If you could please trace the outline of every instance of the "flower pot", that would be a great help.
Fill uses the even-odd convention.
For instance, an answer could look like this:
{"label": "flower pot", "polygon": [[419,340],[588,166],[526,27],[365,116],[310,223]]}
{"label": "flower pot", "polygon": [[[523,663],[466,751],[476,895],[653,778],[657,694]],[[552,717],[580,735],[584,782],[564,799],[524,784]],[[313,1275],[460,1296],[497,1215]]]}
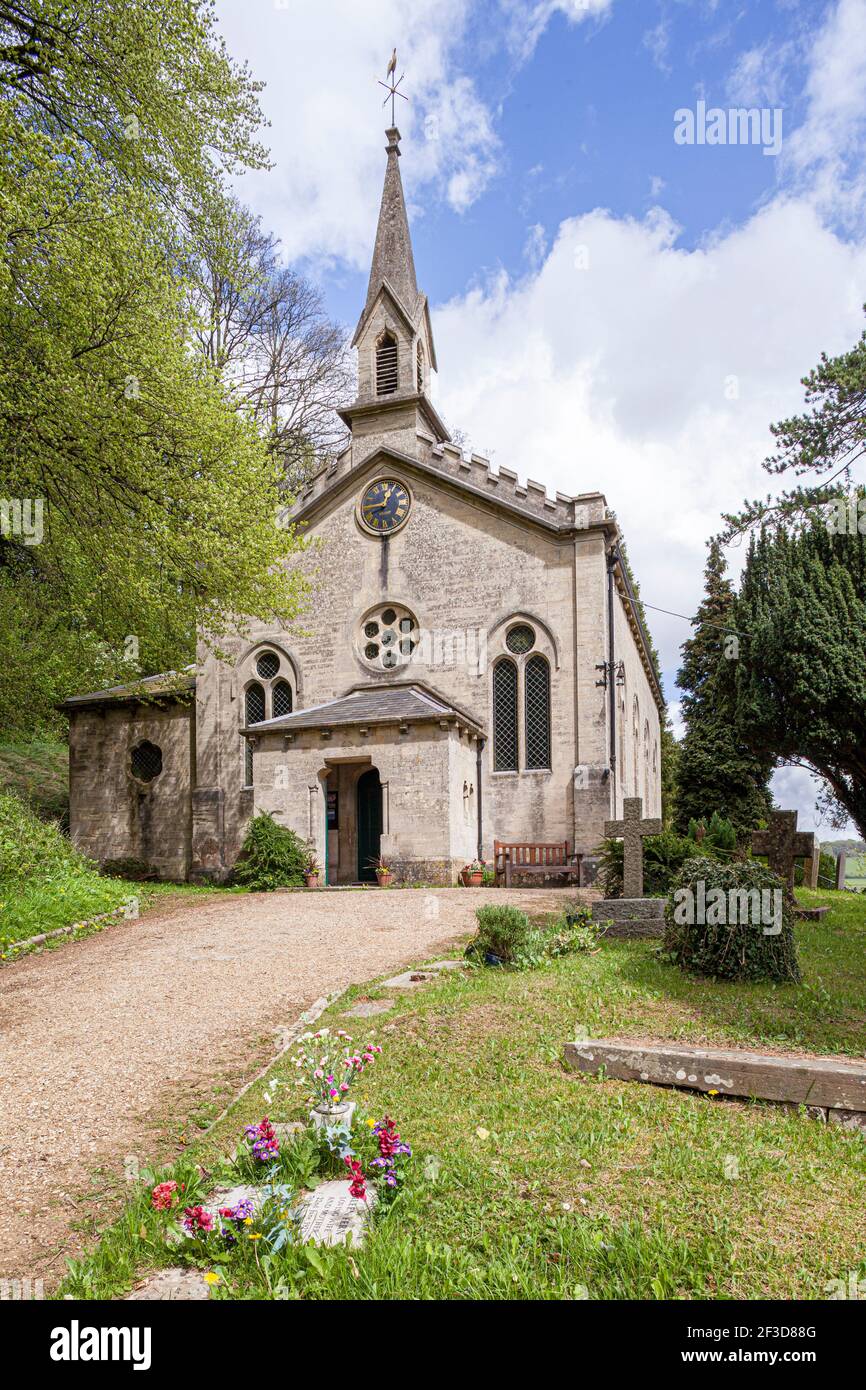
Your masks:
{"label": "flower pot", "polygon": [[305,883],[307,888],[317,888],[319,885],[319,876],[317,872],[316,874],[305,874]]}
{"label": "flower pot", "polygon": [[483,882],[483,872],[481,871],[467,873],[467,884],[471,887],[480,887]]}
{"label": "flower pot", "polygon": [[350,1128],[353,1114],[356,1108],[357,1102],[353,1101],[346,1101],[330,1105],[321,1102],[310,1113],[310,1118],[314,1126],[318,1129],[341,1128]]}
{"label": "flower pot", "polygon": [[378,886],[382,888],[386,888],[390,886],[394,875],[389,871],[377,871],[376,875]]}

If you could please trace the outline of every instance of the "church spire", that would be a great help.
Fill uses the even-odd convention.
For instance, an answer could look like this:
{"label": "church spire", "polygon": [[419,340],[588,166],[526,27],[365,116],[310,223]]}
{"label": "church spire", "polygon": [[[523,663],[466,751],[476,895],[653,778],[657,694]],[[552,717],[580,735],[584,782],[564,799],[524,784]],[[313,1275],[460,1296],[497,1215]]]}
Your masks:
{"label": "church spire", "polygon": [[399,165],[400,151],[399,147],[400,131],[392,125],[386,132],[388,140],[386,170],[374,251],[364,313],[368,312],[385,280],[401,301],[404,308],[411,316],[415,313],[418,290],[411,239]]}
{"label": "church spire", "polygon": [[[400,133],[393,121],[387,131],[387,161],[378,224],[365,305],[351,343],[358,353],[358,390],[356,400],[338,411],[353,434],[352,457],[355,464],[379,446],[386,435],[389,447],[411,457],[428,448],[430,441],[445,442],[451,437],[428,396],[431,371],[438,370],[427,296],[418,289],[412,245],[399,165]],[[393,104],[400,82],[383,83]],[[397,59],[394,53],[387,75],[392,78]]]}

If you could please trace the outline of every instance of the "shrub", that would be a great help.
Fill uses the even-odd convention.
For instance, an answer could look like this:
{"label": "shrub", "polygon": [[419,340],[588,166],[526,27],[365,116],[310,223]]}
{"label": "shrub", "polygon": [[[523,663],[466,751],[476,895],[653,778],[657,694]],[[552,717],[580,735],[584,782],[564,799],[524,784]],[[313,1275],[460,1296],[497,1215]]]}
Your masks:
{"label": "shrub", "polygon": [[575,904],[566,908],[554,922],[552,928],[543,938],[544,955],[550,959],[589,951],[595,947],[606,928],[592,921],[591,909],[581,904]]}
{"label": "shrub", "polygon": [[[781,879],[756,859],[725,864],[697,856],[684,864],[665,909],[666,930],[663,949],[685,972],[729,980],[766,980],[799,982],[800,978],[793,928],[793,910],[787,899]],[[781,901],[781,930],[776,934],[767,934],[767,925],[756,908],[755,892],[781,895],[764,899],[764,905],[772,907]],[[685,900],[677,890],[688,890],[694,904],[705,903],[704,917],[721,916],[722,922],[691,923],[677,919],[683,917]],[[731,903],[730,893],[744,890],[752,895],[749,912],[744,914],[741,903]],[[724,909],[720,907],[718,895],[711,895],[714,888],[724,893]],[[748,921],[731,920],[747,915]]]}
{"label": "shrub", "polygon": [[[644,892],[646,896],[660,896],[668,893],[686,861],[705,849],[703,844],[698,852],[693,840],[688,837],[682,837],[671,831],[665,831],[661,835],[644,838]],[[615,839],[605,839],[599,850],[601,884],[606,897],[621,897],[623,893],[623,841]]]}
{"label": "shrub", "polygon": [[698,821],[690,820],[687,835],[699,848],[697,852],[712,855],[721,859],[728,859],[734,856],[737,846],[737,831],[730,821],[713,812],[709,824],[702,820]]}
{"label": "shrub", "polygon": [[253,891],[267,891],[286,886],[302,886],[309,855],[309,849],[295,832],[279,825],[268,813],[261,813],[253,819],[248,828],[241,852],[233,873],[233,881]]}
{"label": "shrub", "polygon": [[123,857],[115,859],[107,860],[102,864],[102,874],[108,877],[114,877],[143,882],[157,880],[159,876],[157,870],[152,866],[134,857]]}
{"label": "shrub", "polygon": [[541,965],[550,959],[591,950],[605,929],[591,922],[591,909],[576,903],[566,908],[547,928],[533,927],[525,913],[510,905],[487,905],[477,910],[478,930],[476,936],[466,949],[465,956],[488,964],[505,964],[526,968]]}
{"label": "shrub", "polygon": [[33,810],[14,794],[0,795],[0,879],[17,880],[36,878],[45,879],[55,872],[92,866],[74,848],[55,824],[40,820]]}
{"label": "shrub", "polygon": [[466,957],[490,963],[512,963],[518,959],[530,940],[532,933],[528,915],[511,905],[487,904],[476,910],[478,926],[476,935],[465,950]]}
{"label": "shrub", "polygon": [[128,890],[124,884],[100,877],[93,864],[75,849],[57,826],[42,821],[30,807],[14,795],[0,795],[0,956],[6,945],[109,912],[128,899]]}

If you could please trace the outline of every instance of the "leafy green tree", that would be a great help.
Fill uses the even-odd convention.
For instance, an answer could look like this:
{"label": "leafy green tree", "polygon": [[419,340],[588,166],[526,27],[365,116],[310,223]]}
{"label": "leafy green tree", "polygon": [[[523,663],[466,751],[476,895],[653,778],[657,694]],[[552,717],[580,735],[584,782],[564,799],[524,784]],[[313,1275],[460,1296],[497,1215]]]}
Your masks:
{"label": "leafy green tree", "polygon": [[[298,574],[283,562],[301,543],[276,520],[285,498],[282,471],[250,412],[242,409],[213,367],[191,350],[196,324],[187,293],[188,274],[201,255],[204,228],[230,224],[232,204],[222,184],[225,174],[266,162],[255,135],[260,119],[255,82],[229,60],[216,33],[212,4],[193,0],[135,0],[111,6],[91,0],[0,0],[0,494],[41,508],[39,541],[4,516],[0,539],[0,606],[13,620],[0,629],[1,700],[30,729],[52,723],[51,697],[87,686],[190,661],[197,627],[217,637],[238,623],[237,614],[288,620],[296,613],[304,590]],[[28,685],[27,676],[53,636],[53,677]]]}
{"label": "leafy green tree", "polygon": [[761,755],[767,749],[792,764],[806,766],[825,780],[838,808],[855,822],[861,835],[866,835],[866,538],[857,530],[845,532],[831,529],[824,517],[817,517],[797,531],[765,529],[752,538],[739,592],[731,611],[732,621],[741,636],[740,661],[728,664],[726,684],[727,708],[741,740]]}
{"label": "leafy green tree", "polygon": [[740,643],[732,619],[734,596],[732,584],[726,576],[727,563],[718,540],[709,545],[705,576],[705,594],[694,620],[694,634],[682,645],[682,665],[676,681],[683,693],[681,706],[686,730],[680,746],[677,770],[676,827],[682,835],[688,832],[690,821],[709,823],[714,815],[726,819],[739,831],[751,829],[768,816],[772,803],[768,782],[776,758],[766,745],[753,750],[733,727],[721,701],[720,672],[726,666],[737,665]]}

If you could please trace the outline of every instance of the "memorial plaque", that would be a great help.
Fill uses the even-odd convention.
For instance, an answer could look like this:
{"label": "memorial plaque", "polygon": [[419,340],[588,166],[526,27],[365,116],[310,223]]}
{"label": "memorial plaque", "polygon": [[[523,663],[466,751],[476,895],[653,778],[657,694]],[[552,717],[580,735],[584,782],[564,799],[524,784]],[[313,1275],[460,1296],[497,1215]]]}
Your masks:
{"label": "memorial plaque", "polygon": [[375,1193],[368,1189],[366,1200],[351,1197],[349,1181],[331,1180],[321,1184],[298,1206],[299,1234],[302,1242],[311,1241],[320,1245],[334,1245],[346,1242],[350,1234],[354,1246],[361,1246],[370,1210],[375,1201]]}

